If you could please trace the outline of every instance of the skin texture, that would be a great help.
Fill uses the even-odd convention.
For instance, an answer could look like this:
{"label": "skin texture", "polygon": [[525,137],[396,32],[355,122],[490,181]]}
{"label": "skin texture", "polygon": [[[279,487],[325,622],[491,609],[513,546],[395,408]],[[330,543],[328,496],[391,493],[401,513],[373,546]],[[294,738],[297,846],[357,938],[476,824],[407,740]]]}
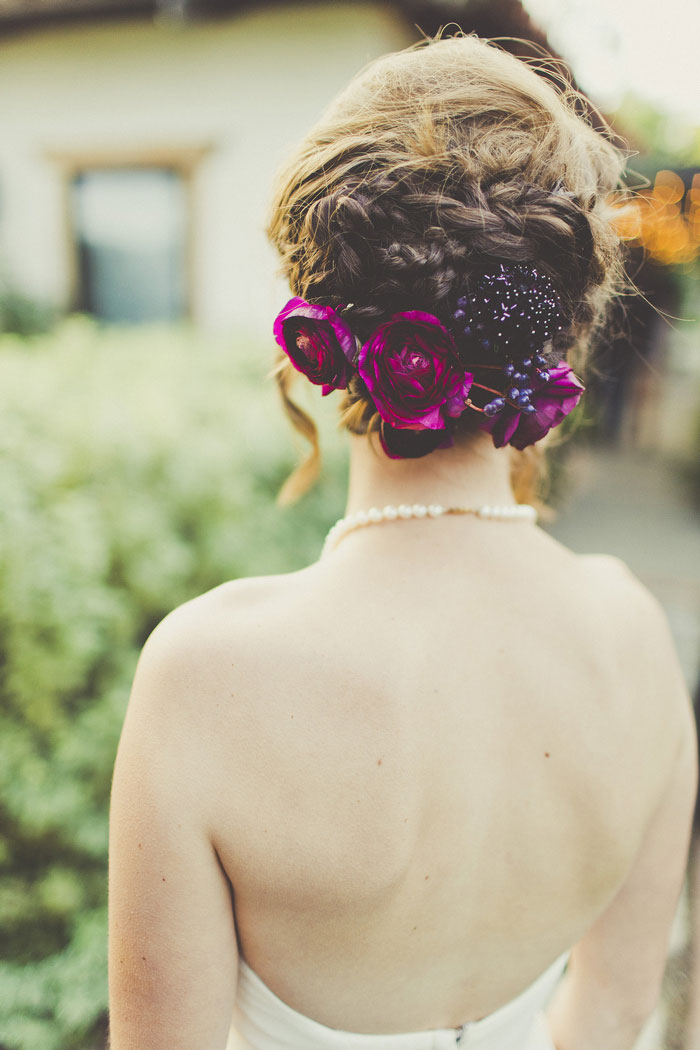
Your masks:
{"label": "skin texture", "polygon": [[[139,662],[115,768],[110,829],[110,977],[112,1050],[224,1050],[233,1008],[239,951],[280,999],[324,1024],[350,1031],[383,1033],[455,1026],[489,1013],[517,994],[572,944],[569,972],[549,1013],[556,1050],[622,1050],[631,1044],[658,995],[670,927],[683,878],[697,774],[692,713],[662,612],[637,580],[614,558],[576,556],[532,524],[451,517],[378,525],[346,536],[330,556],[296,574],[229,582],[176,610],[153,632]],[[509,454],[482,435],[473,442],[411,461],[389,461],[362,438],[353,439],[348,511],[398,502],[510,503]]]}

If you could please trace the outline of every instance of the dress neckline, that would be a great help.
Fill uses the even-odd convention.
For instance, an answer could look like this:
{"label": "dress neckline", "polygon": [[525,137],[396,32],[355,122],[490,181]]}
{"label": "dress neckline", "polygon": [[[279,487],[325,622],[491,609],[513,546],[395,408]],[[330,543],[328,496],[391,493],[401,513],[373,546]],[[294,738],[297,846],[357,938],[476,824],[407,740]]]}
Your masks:
{"label": "dress neckline", "polygon": [[386,1034],[348,1032],[327,1026],[295,1010],[276,995],[243,958],[239,956],[239,975],[236,1001],[239,1014],[250,1020],[265,1017],[265,1023],[279,1022],[287,1032],[306,1038],[308,1047],[361,1050],[410,1050],[416,1047],[475,1047],[490,1044],[498,1032],[520,1025],[528,1014],[532,1016],[544,1006],[564,970],[572,949],[566,949],[529,985],[518,995],[487,1015],[458,1027]]}

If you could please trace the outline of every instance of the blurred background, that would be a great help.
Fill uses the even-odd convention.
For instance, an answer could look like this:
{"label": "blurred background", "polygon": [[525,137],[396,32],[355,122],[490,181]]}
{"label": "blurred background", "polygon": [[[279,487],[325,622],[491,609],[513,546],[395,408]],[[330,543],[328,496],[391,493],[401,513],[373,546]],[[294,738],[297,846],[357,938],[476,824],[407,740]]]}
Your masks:
{"label": "blurred background", "polygon": [[[321,425],[325,465],[321,485],[292,509],[278,509],[274,496],[300,452],[283,420],[268,373],[273,361],[271,321],[288,296],[264,237],[265,211],[275,168],[336,92],[370,59],[451,25],[486,36],[518,38],[503,45],[524,56],[545,51],[566,62],[570,78],[589,97],[592,123],[605,117],[631,152],[629,182],[639,193],[621,231],[631,248],[629,269],[642,292],[618,309],[609,335],[597,353],[575,431],[553,457],[550,531],[575,550],[617,553],[654,592],[667,610],[689,686],[695,692],[700,662],[700,108],[700,8],[683,0],[400,0],[392,2],[238,3],[233,0],[0,0],[0,465],[0,1050],[104,1050],[107,1027],[106,938],[107,813],[112,765],[138,651],[152,628],[172,607],[228,578],[296,569],[317,557],[326,528],[343,512],[345,450],[334,426],[333,407],[301,388]],[[678,910],[661,1005],[640,1042],[638,1050],[700,1050],[700,976],[693,949],[700,940],[700,878],[694,841],[687,885]]]}

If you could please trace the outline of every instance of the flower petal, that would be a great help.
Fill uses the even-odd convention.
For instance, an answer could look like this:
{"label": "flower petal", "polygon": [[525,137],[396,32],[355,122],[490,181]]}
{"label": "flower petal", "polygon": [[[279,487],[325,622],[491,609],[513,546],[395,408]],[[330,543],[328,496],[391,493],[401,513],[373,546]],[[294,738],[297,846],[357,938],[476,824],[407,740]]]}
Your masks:
{"label": "flower petal", "polygon": [[304,374],[313,384],[322,385],[324,395],[335,389],[345,388],[352,372],[352,364],[358,340],[333,308],[311,304],[298,297],[293,297],[278,314],[273,325],[274,338],[285,352],[296,369]]}
{"label": "flower petal", "polygon": [[396,314],[377,328],[359,351],[358,369],[384,422],[395,429],[414,430],[418,428],[439,431],[445,431],[448,418],[463,411],[465,395],[461,394],[467,384],[466,373],[457,356],[452,336],[438,318],[422,311],[409,311]]}

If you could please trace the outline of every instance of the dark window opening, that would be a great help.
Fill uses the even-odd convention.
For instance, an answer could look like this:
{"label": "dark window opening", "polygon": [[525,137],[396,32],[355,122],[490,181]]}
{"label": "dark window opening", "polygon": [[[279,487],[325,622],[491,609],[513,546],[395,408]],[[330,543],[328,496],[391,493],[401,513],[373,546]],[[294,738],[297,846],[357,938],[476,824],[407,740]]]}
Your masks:
{"label": "dark window opening", "polygon": [[186,313],[186,190],[181,173],[167,168],[120,168],[83,171],[74,177],[71,189],[71,205],[78,259],[78,308],[110,323],[136,323],[178,319]]}

